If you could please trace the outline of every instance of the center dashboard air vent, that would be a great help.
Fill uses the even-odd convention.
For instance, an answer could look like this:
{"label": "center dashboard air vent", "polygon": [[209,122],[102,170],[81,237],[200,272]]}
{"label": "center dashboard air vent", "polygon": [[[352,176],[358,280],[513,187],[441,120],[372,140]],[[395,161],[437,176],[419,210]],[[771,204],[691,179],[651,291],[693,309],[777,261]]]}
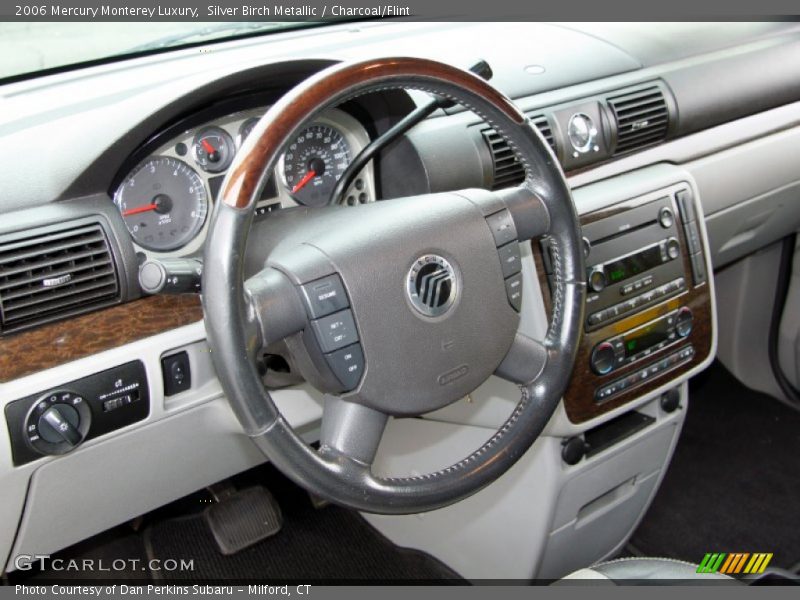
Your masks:
{"label": "center dashboard air vent", "polygon": [[605,100],[616,122],[617,139],[614,149],[614,155],[630,152],[663,141],[667,136],[669,125],[669,110],[664,92],[661,87],[655,84],[651,84],[616,95],[610,96]]}
{"label": "center dashboard air vent", "polygon": [[80,221],[0,236],[0,334],[5,334],[116,303],[120,300],[120,285],[108,239],[102,225],[95,220]]}
{"label": "center dashboard air vent", "polygon": [[[493,170],[493,180],[492,189],[496,190],[519,184],[524,180],[524,170],[513,151],[509,147],[505,139],[493,129],[486,129],[481,132],[485,140],[491,154]],[[545,139],[554,152],[556,151],[554,136],[549,122],[546,116],[542,114],[529,116],[531,120]]]}

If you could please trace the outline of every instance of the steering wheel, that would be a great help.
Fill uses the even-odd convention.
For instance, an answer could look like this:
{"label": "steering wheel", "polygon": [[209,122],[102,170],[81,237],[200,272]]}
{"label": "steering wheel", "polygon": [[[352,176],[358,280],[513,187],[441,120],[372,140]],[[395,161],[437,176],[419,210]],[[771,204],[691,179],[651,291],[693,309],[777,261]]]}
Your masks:
{"label": "steering wheel", "polygon": [[[449,505],[478,491],[508,470],[534,443],[557,406],[571,375],[582,325],[585,293],[583,255],[577,215],[566,180],[554,155],[530,121],[508,98],[474,74],[434,61],[411,58],[386,58],[340,64],[323,70],[286,94],[263,116],[236,157],[223,184],[205,250],[203,281],[204,315],[214,363],[224,391],[242,427],[274,465],[297,484],[330,501],[359,510],[387,514],[423,512]],[[475,189],[402,198],[356,206],[298,209],[287,219],[262,271],[244,281],[244,251],[259,194],[285,145],[320,112],[366,93],[393,88],[420,90],[449,98],[478,114],[505,139],[526,171],[524,184],[498,192]],[[521,399],[506,422],[487,442],[455,465],[421,476],[388,478],[374,475],[371,466],[389,416],[419,416],[464,398],[494,373],[521,386]],[[265,347],[284,340],[295,364],[307,381],[325,394],[319,448],[306,445],[282,416],[262,382],[257,362]],[[552,313],[545,339],[535,340],[518,332],[522,289],[519,243],[546,234],[550,237],[553,269]]]}

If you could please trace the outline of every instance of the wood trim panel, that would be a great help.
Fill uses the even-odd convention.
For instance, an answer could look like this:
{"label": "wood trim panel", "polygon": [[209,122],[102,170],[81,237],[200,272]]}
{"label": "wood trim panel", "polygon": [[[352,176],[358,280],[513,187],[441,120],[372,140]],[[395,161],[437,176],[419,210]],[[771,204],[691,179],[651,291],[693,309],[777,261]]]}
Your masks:
{"label": "wood trim panel", "polygon": [[201,320],[203,313],[199,295],[186,294],[177,296],[152,296],[43,326],[27,331],[0,338],[0,382],[5,382],[85,357]]}
{"label": "wood trim panel", "polygon": [[[705,361],[711,352],[712,338],[712,324],[711,299],[708,282],[693,287],[690,258],[686,252],[687,244],[679,214],[675,214],[683,252],[682,259],[685,279],[688,287],[683,293],[669,298],[640,312],[590,332],[583,332],[571,381],[564,395],[565,410],[572,423],[585,422],[621,406],[662,385],[668,380],[684,373]],[[681,306],[688,306],[692,311],[694,318],[692,332],[682,342],[655,352],[646,359],[620,368],[604,376],[595,375],[590,366],[591,352],[597,343],[625,332],[676,309]],[[689,344],[693,346],[695,354],[689,361],[653,377],[601,403],[595,401],[595,391],[600,387],[642,369],[642,365],[648,365]],[[532,248],[540,284],[543,292],[545,308],[549,318],[552,308],[549,287],[539,240],[533,240]],[[634,199],[582,216],[581,221],[584,225],[615,215],[650,201]]]}

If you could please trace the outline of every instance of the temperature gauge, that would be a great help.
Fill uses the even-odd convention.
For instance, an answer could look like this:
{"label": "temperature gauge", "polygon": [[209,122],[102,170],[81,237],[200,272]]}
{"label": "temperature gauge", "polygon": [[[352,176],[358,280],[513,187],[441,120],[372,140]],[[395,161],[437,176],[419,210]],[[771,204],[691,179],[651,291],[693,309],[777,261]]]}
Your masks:
{"label": "temperature gauge", "polygon": [[217,127],[209,127],[202,130],[196,135],[193,146],[195,161],[204,171],[214,173],[224,171],[232,162],[235,152],[235,145],[233,139],[224,129]]}
{"label": "temperature gauge", "polygon": [[239,148],[243,145],[246,139],[260,120],[256,117],[252,117],[243,122],[239,129],[238,138]]}

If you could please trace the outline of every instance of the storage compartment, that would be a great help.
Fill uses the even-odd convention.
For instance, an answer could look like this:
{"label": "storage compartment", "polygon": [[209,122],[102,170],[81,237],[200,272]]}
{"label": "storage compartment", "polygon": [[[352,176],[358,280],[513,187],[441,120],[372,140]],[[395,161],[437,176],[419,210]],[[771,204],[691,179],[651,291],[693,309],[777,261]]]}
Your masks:
{"label": "storage compartment", "polygon": [[658,482],[676,432],[675,422],[654,431],[631,446],[602,459],[579,470],[561,489],[546,546],[537,576],[542,579],[557,579],[572,571],[603,559],[625,542],[645,510]]}

